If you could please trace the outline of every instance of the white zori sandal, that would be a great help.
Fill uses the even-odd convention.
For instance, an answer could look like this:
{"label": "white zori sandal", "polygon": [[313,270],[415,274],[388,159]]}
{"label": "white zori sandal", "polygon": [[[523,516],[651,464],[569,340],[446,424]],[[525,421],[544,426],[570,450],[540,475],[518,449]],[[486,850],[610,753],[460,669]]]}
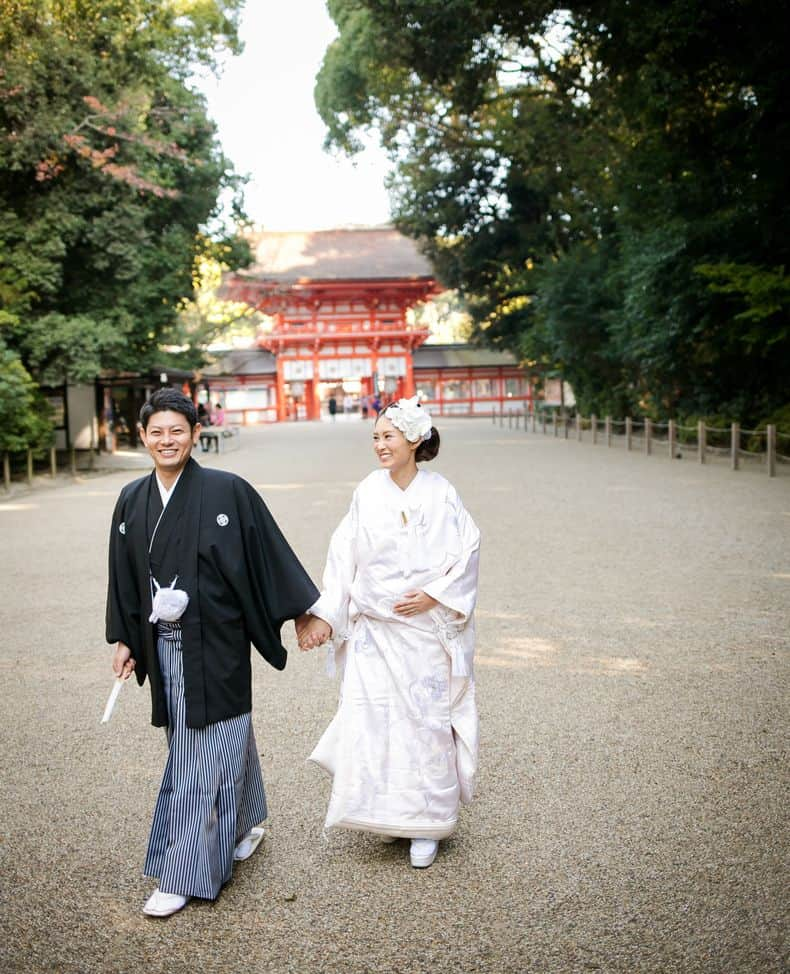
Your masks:
{"label": "white zori sandal", "polygon": [[251,857],[260,844],[264,836],[264,829],[261,827],[255,827],[248,832],[237,844],[234,851],[234,861],[244,861]]}
{"label": "white zori sandal", "polygon": [[166,893],[157,888],[148,899],[143,907],[143,913],[149,916],[162,918],[170,916],[184,908],[189,901],[189,897],[177,894]]}
{"label": "white zori sandal", "polygon": [[417,838],[412,838],[410,846],[410,857],[411,865],[416,868],[428,868],[434,861],[438,851],[438,841],[429,839]]}

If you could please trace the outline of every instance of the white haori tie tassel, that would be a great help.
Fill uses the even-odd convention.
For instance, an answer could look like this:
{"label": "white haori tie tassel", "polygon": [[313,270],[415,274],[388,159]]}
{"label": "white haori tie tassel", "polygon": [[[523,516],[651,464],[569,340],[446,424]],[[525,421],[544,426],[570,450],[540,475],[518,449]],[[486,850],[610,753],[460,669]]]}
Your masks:
{"label": "white haori tie tassel", "polygon": [[174,587],[178,577],[176,576],[168,587],[161,587],[156,579],[152,578],[156,591],[152,603],[152,611],[149,617],[149,622],[154,623],[159,621],[176,622],[181,618],[189,602],[189,595],[184,591]]}
{"label": "white haori tie tassel", "polygon": [[426,441],[431,437],[432,420],[429,413],[421,406],[418,396],[399,399],[396,404],[386,409],[384,414],[396,428],[400,430],[409,442]]}

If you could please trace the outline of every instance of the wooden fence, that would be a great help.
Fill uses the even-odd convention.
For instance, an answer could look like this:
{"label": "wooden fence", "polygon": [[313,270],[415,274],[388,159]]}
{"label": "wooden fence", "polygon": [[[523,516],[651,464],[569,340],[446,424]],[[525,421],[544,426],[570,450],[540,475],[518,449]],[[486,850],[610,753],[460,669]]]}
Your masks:
{"label": "wooden fence", "polygon": [[[10,490],[12,479],[12,458],[17,458],[17,467],[23,466],[25,479],[28,485],[32,485],[36,466],[35,462],[36,454],[41,458],[42,452],[29,449],[25,451],[12,454],[8,452],[3,452],[3,484],[6,491]],[[66,463],[61,462],[61,469],[65,469],[76,477],[78,473],[78,454],[88,454],[88,464],[87,469],[93,470],[95,454],[93,450],[84,450],[78,451],[73,448],[63,454]],[[58,450],[53,446],[44,452],[45,461],[40,461],[38,465],[40,470],[46,462],[45,472],[53,479],[58,475]]]}
{"label": "wooden fence", "polygon": [[773,424],[762,430],[743,429],[738,422],[726,427],[712,427],[701,420],[694,426],[682,425],[673,420],[663,423],[629,417],[617,421],[609,416],[604,417],[575,415],[570,417],[555,410],[550,413],[506,412],[492,411],[492,422],[504,426],[535,433],[604,445],[610,448],[621,443],[630,451],[637,449],[648,455],[662,451],[670,459],[677,459],[692,451],[702,465],[710,455],[729,456],[731,469],[738,470],[743,460],[756,460],[765,464],[769,476],[775,478],[779,464],[790,464],[790,435],[778,432]]}

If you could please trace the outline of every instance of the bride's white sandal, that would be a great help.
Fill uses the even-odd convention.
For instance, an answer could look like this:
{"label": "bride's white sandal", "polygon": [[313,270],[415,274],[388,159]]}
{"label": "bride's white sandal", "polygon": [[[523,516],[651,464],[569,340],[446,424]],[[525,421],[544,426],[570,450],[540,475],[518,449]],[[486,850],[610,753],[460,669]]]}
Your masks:
{"label": "bride's white sandal", "polygon": [[435,860],[438,850],[438,841],[429,839],[417,838],[411,838],[410,857],[411,865],[416,868],[425,868],[430,866]]}

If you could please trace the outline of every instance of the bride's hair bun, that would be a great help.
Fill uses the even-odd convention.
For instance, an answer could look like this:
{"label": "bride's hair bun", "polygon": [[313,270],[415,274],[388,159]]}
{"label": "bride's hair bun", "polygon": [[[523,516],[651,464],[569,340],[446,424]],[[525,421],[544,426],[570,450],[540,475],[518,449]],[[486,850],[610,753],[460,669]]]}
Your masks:
{"label": "bride's hair bun", "polygon": [[438,430],[432,425],[429,439],[422,442],[415,452],[415,459],[417,462],[433,460],[438,454],[440,445],[440,436]]}

